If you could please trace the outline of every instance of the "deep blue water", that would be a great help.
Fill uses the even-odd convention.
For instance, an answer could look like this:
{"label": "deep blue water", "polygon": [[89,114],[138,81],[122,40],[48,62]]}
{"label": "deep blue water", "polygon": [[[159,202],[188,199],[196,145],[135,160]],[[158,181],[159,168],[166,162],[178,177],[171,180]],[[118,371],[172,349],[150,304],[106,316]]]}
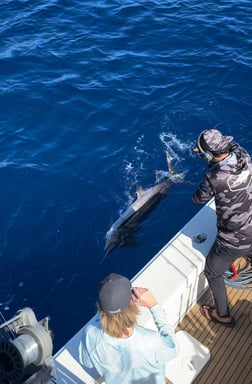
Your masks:
{"label": "deep blue water", "polygon": [[[55,334],[55,351],[61,346],[94,314],[97,283],[109,272],[123,273],[131,279],[157,252],[200,208],[192,204],[191,196],[205,169],[205,163],[190,151],[200,131],[212,127],[217,127],[225,133],[233,135],[252,155],[252,5],[251,0],[130,1],[36,0],[3,0],[0,5],[0,156],[1,204],[0,227],[0,309],[6,318],[12,317],[17,310],[26,306],[32,307],[39,319],[51,314],[50,324]],[[138,247],[116,249],[102,261],[105,233],[134,196],[136,181],[147,187],[156,181],[156,170],[167,170],[164,152],[167,147],[172,152],[177,169],[196,185],[174,184],[168,195],[145,221],[137,234]]]}

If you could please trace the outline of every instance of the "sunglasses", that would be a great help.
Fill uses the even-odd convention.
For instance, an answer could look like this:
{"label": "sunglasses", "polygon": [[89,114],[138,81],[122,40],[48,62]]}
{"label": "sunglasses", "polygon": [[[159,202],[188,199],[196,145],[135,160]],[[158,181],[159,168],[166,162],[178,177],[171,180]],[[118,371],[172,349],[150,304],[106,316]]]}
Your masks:
{"label": "sunglasses", "polygon": [[134,297],[134,298],[138,300],[139,298],[135,292],[133,287],[131,290],[131,292]]}

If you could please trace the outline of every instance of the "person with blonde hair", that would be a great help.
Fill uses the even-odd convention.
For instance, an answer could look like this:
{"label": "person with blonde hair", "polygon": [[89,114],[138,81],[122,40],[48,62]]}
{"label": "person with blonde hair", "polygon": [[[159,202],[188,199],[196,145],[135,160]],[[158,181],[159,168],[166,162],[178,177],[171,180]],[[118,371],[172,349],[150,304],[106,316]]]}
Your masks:
{"label": "person with blonde hair", "polygon": [[[153,294],[147,288],[136,287],[132,288],[130,280],[121,275],[110,273],[100,284],[98,298],[98,316],[89,322],[84,328],[82,339],[79,348],[80,361],[87,371],[94,373],[94,371],[105,379],[106,384],[165,384],[165,365],[167,361],[175,357],[177,353],[177,344],[172,326],[168,324],[165,311],[157,302]],[[139,305],[148,308],[153,318],[157,331],[146,328],[137,324],[137,318],[140,313]]]}

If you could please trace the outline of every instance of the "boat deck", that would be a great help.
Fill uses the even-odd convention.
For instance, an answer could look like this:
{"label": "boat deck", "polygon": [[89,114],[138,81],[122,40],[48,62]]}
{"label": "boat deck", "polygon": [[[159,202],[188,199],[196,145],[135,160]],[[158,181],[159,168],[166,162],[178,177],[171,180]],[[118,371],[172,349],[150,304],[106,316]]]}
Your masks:
{"label": "boat deck", "polygon": [[232,329],[224,327],[218,324],[206,320],[200,313],[200,305],[205,304],[212,304],[209,290],[204,294],[197,304],[195,304],[191,310],[177,326],[177,330],[184,330],[193,336],[209,349],[211,353],[211,357],[209,363],[195,380],[194,384],[252,384],[252,291],[246,290],[240,290],[227,287],[229,302],[230,312],[237,322],[236,326]]}

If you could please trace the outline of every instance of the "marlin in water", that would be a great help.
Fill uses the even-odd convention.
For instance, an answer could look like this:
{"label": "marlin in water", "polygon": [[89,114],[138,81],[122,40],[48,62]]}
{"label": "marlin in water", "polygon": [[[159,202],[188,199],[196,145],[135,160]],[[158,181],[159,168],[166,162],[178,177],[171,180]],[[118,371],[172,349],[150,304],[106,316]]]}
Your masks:
{"label": "marlin in water", "polygon": [[163,181],[157,183],[148,189],[144,189],[138,184],[136,188],[137,199],[132,203],[112,225],[106,234],[105,238],[106,242],[104,250],[106,255],[111,252],[115,248],[132,244],[132,234],[139,228],[140,224],[152,210],[167,194],[171,186],[175,182],[185,182],[180,173],[176,173],[172,165],[170,155],[166,151],[166,155],[168,166],[168,177]]}

